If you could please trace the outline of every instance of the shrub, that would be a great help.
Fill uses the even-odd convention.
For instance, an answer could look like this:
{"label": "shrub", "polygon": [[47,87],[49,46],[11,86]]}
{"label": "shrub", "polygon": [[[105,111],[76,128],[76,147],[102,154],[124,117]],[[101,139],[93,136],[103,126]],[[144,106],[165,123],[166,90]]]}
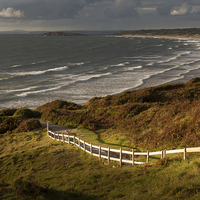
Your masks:
{"label": "shrub", "polygon": [[6,133],[7,131],[11,131],[18,127],[19,123],[20,125],[21,119],[13,117],[5,116],[7,117],[0,117],[0,134]]}
{"label": "shrub", "polygon": [[25,107],[26,108],[21,108],[17,110],[16,111],[13,116],[21,116],[29,118],[39,118],[41,116],[40,112],[36,111],[32,111],[32,110]]}
{"label": "shrub", "polygon": [[54,100],[56,101],[49,102],[37,108],[35,111],[43,112],[47,109],[59,110],[63,109],[72,110],[76,110],[81,108],[82,106],[79,105],[72,102],[65,101],[59,100]]}
{"label": "shrub", "polygon": [[19,124],[19,125],[15,130],[15,132],[24,132],[29,131],[34,129],[42,127],[41,126],[41,122],[40,124],[39,120],[35,119],[30,119],[25,121],[24,121]]}
{"label": "shrub", "polygon": [[0,110],[0,116],[11,116],[15,113],[17,109],[16,109],[10,108],[12,109],[6,109]]}

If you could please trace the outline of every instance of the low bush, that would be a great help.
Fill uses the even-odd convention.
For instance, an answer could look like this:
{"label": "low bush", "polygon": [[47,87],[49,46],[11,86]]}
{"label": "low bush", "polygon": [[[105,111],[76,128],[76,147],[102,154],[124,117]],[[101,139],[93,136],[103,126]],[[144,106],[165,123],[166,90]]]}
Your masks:
{"label": "low bush", "polygon": [[26,108],[23,108],[17,109],[13,116],[20,116],[30,118],[39,118],[41,116],[40,112],[36,111],[34,111],[25,107]]}
{"label": "low bush", "polygon": [[0,116],[0,134],[2,134],[10,131],[11,132],[18,127],[18,126],[22,120],[18,118],[14,117],[7,116],[3,117]]}
{"label": "low bush", "polygon": [[20,123],[18,127],[13,131],[18,132],[26,132],[31,130],[36,129],[41,127],[41,124],[39,120],[35,119],[30,119],[25,121],[24,121]]}
{"label": "low bush", "polygon": [[0,110],[0,116],[13,116],[13,115],[16,111],[18,109],[10,108],[8,109],[6,109]]}
{"label": "low bush", "polygon": [[43,112],[48,109],[59,110],[65,109],[70,110],[76,110],[81,108],[81,106],[72,102],[65,101],[59,100],[54,100],[56,101],[49,102],[37,108],[35,111],[38,111],[42,113]]}

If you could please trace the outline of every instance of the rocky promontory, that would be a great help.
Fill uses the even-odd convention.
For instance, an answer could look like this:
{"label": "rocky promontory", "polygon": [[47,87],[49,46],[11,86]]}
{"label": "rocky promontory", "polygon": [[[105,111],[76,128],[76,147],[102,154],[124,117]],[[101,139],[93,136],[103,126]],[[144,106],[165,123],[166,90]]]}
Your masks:
{"label": "rocky promontory", "polygon": [[47,32],[39,35],[40,36],[86,36],[88,35],[78,33],[64,32]]}

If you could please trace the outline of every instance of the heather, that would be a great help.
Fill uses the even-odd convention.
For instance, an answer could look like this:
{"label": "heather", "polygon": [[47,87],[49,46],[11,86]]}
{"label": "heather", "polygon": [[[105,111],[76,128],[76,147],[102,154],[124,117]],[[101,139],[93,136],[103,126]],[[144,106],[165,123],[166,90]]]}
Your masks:
{"label": "heather", "polygon": [[27,108],[22,108],[16,109],[10,108],[12,109],[8,109],[0,110],[0,134],[16,132],[23,132],[28,131],[41,127],[41,125],[38,119],[36,119],[34,118],[40,117],[40,113]]}
{"label": "heather", "polygon": [[[91,99],[82,106],[75,106],[74,104],[68,109],[63,103],[63,101],[57,100],[46,104],[36,109],[37,111],[41,112],[41,119],[44,121],[48,121],[57,124],[80,128],[83,127],[93,131],[103,140],[112,139],[115,143],[120,143],[127,146],[145,150],[165,149],[165,147],[169,149],[187,147],[200,146],[200,119],[200,103],[199,99],[200,93],[200,78],[195,78],[183,84],[170,84],[152,87],[129,91],[116,95],[109,95],[105,97],[95,97]],[[66,104],[70,104],[68,101]]]}

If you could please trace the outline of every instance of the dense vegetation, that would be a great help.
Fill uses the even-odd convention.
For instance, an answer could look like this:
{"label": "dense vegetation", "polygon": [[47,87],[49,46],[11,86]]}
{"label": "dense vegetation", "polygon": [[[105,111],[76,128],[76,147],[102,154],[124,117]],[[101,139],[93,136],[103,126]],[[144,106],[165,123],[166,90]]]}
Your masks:
{"label": "dense vegetation", "polygon": [[39,112],[35,111],[30,110],[32,109],[25,108],[21,108],[19,109],[8,109],[0,110],[0,134],[16,132],[21,132],[28,131],[41,127],[41,125],[38,119],[27,119],[30,118],[38,118],[41,116]]}
{"label": "dense vegetation", "polygon": [[181,37],[200,37],[200,28],[186,28],[182,29],[155,29],[145,30],[127,31],[123,31],[110,35],[125,35],[146,36],[164,36]]}
{"label": "dense vegetation", "polygon": [[[87,128],[95,132],[102,139],[111,138],[117,143],[119,142],[127,146],[145,150],[170,149],[181,147],[185,147],[200,146],[200,78],[196,78],[184,84],[171,84],[152,87],[129,91],[116,95],[109,95],[105,97],[95,97],[87,102],[81,107],[72,103],[64,102],[59,100],[48,103],[36,109],[42,113],[42,120],[51,122],[57,124],[75,127],[82,127]],[[122,138],[123,142],[119,139]]]}
{"label": "dense vegetation", "polygon": [[[152,150],[170,149],[187,147],[200,146],[200,78],[195,78],[184,84],[171,84],[152,87],[129,91],[116,95],[109,95],[105,97],[95,97],[91,99],[82,106],[70,102],[58,100],[44,104],[33,111],[27,108],[13,109],[5,109],[0,111],[0,133],[32,130],[39,127],[39,124],[35,118],[41,117],[42,121],[49,121],[55,124],[70,126],[74,128],[83,127],[94,131],[102,141],[110,138],[115,143],[137,149],[154,151]],[[34,119],[26,121],[32,118]]]}

